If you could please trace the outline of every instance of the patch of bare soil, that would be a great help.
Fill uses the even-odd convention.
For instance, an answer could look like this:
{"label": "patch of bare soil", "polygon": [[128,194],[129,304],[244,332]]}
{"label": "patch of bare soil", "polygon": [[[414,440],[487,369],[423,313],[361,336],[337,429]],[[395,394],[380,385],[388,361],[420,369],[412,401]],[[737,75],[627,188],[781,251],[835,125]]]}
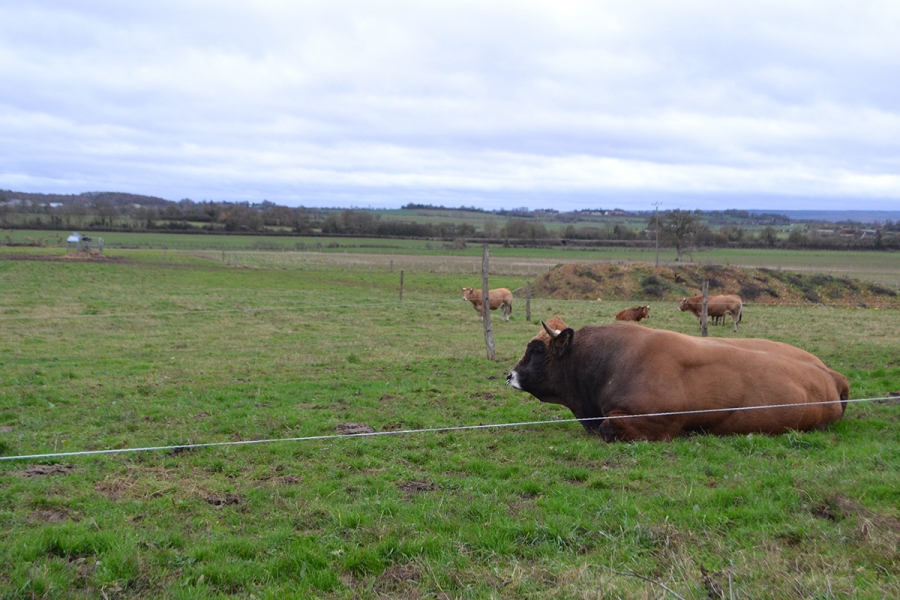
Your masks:
{"label": "patch of bare soil", "polygon": [[816,504],[803,506],[814,516],[820,519],[844,523],[848,532],[854,532],[856,543],[878,546],[893,549],[900,543],[900,518],[895,514],[882,513],[871,510],[857,501],[837,493],[826,497]]}
{"label": "patch of bare soil", "polygon": [[80,520],[77,516],[73,517],[68,511],[62,508],[57,508],[53,509],[46,509],[34,512],[28,518],[33,522],[39,522],[53,524],[64,523],[70,520],[76,521]]}
{"label": "patch of bare soil", "polygon": [[376,430],[372,427],[363,423],[343,423],[336,426],[335,429],[340,435],[356,435],[370,433],[375,433]]}
{"label": "patch of bare soil", "polygon": [[436,486],[434,483],[422,481],[406,481],[398,484],[398,488],[403,491],[408,495],[413,495],[419,493],[436,490]]}
{"label": "patch of bare soil", "polygon": [[226,506],[243,504],[247,501],[243,495],[228,493],[223,495],[212,495],[205,498],[206,502],[218,508]]}
{"label": "patch of bare soil", "polygon": [[33,465],[18,473],[22,476],[31,477],[43,476],[57,474],[70,474],[74,472],[74,467],[71,465]]}
{"label": "patch of bare soil", "polygon": [[820,274],[800,274],[771,269],[708,265],[663,266],[657,267],[647,264],[620,265],[600,264],[562,264],[550,270],[532,283],[532,292],[535,297],[576,300],[593,300],[678,301],[682,298],[701,294],[703,280],[709,281],[709,294],[738,294],[746,303],[776,305],[819,304],[878,308],[889,307],[900,307],[900,296],[895,290],[849,278]]}
{"label": "patch of bare soil", "polygon": [[375,578],[373,589],[381,597],[412,600],[423,597],[422,593],[417,589],[417,585],[422,577],[420,570],[411,564],[395,565],[389,567],[382,573]]}

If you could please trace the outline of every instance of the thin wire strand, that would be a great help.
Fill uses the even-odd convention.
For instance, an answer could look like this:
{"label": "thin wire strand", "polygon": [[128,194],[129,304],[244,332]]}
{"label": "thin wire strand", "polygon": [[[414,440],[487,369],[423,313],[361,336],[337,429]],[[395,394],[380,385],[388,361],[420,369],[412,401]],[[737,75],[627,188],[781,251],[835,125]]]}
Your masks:
{"label": "thin wire strand", "polygon": [[577,422],[581,423],[599,420],[613,420],[633,418],[651,418],[712,413],[744,411],[762,409],[793,408],[843,403],[845,404],[880,401],[900,401],[897,397],[881,397],[860,399],[840,400],[794,404],[762,405],[757,406],[651,413],[602,417],[546,420],[480,425],[457,426],[348,434],[338,434],[298,437],[172,445],[53,453],[0,457],[0,461],[27,460],[67,457],[114,454],[156,451],[180,451],[201,448],[309,441],[431,433],[547,425]]}
{"label": "thin wire strand", "polygon": [[[65,315],[41,315],[35,316],[29,315],[5,317],[0,317],[0,321],[27,320],[34,320],[94,318],[127,318],[140,317],[144,318],[162,316],[179,316],[212,313],[243,313],[289,311],[298,311],[308,307],[294,305],[281,307],[267,307],[236,309],[201,309],[178,311],[167,311],[132,313],[75,314]],[[385,302],[330,304],[326,307],[316,309],[309,312],[315,312],[331,308],[376,307],[378,306],[395,305],[395,302],[383,301]],[[426,302],[411,300],[410,304],[421,304]]]}
{"label": "thin wire strand", "polygon": [[[75,314],[57,315],[20,315],[0,317],[0,321],[43,320],[58,319],[81,319],[122,318],[195,315],[214,313],[239,313],[293,311],[308,309],[306,305],[295,304],[290,306],[229,309],[197,309],[178,311],[161,311],[133,313]],[[857,308],[853,305],[847,304],[800,303],[752,303],[744,302],[743,307],[784,307]],[[314,309],[317,310],[340,308],[390,306],[396,306],[397,302],[385,300],[373,302],[330,304],[326,307]],[[450,304],[458,304],[458,299],[437,299],[423,300],[409,299],[405,300],[401,303],[410,305],[443,303]],[[664,306],[677,305],[677,301],[660,302],[650,302],[650,306]],[[552,299],[536,298],[531,298],[531,302],[552,301]],[[567,300],[567,302],[596,302],[593,300]],[[613,300],[609,303],[624,303],[628,301]],[[888,309],[896,307],[889,305],[881,308]],[[710,306],[717,306],[717,303],[710,303]]]}

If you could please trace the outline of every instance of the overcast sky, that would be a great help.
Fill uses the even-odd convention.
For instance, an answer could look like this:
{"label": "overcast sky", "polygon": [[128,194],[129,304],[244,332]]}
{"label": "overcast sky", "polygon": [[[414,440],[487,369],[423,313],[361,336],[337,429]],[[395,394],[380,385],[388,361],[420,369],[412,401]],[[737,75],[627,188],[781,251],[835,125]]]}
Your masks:
{"label": "overcast sky", "polygon": [[663,208],[845,209],[899,209],[900,201],[900,2],[763,1],[736,2],[550,1],[397,2],[224,0],[0,1],[0,188],[33,192],[123,191],[178,200],[271,201],[292,206],[398,207],[409,202],[501,208],[622,208],[648,211],[656,201]]}

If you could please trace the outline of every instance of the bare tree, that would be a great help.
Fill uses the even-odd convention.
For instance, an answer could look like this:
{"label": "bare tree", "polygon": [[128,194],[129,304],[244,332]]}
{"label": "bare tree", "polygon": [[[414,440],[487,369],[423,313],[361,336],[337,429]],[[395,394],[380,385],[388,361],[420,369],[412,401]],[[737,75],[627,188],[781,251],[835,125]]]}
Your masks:
{"label": "bare tree", "polygon": [[292,227],[296,221],[295,214],[290,207],[273,205],[263,210],[262,215],[263,222],[265,226],[286,227]]}
{"label": "bare tree", "polygon": [[257,231],[261,229],[262,225],[262,220],[258,211],[252,209],[244,203],[231,205],[223,213],[221,218],[224,222],[226,231]]}
{"label": "bare tree", "polygon": [[93,207],[100,220],[101,226],[107,226],[112,227],[114,219],[118,214],[118,210],[114,203],[110,200],[105,198],[101,198],[93,201]]}
{"label": "bare tree", "polygon": [[700,211],[693,212],[679,209],[665,211],[660,219],[660,235],[676,249],[678,262],[682,261],[682,253],[699,229],[700,223]]}
{"label": "bare tree", "polygon": [[7,215],[11,213],[13,210],[12,204],[10,203],[8,198],[4,195],[0,195],[0,223],[7,224]]}

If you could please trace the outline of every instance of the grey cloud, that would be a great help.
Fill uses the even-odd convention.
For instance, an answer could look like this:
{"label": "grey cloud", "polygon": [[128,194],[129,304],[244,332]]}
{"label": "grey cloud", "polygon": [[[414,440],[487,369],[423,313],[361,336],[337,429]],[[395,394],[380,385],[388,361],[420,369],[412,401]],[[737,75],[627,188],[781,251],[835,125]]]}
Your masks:
{"label": "grey cloud", "polygon": [[267,199],[295,203],[304,198],[358,198],[358,205],[435,197],[520,205],[562,193],[573,203],[593,202],[619,194],[645,202],[646,193],[699,205],[725,198],[791,198],[791,203],[857,200],[878,203],[900,198],[900,120],[897,109],[900,8],[889,2],[852,7],[837,3],[741,3],[709,7],[709,3],[594,3],[492,2],[436,4],[416,2],[182,2],[152,3],[91,2],[0,4],[0,68],[8,84],[0,88],[0,142],[19,151],[0,157],[0,187],[69,192],[114,188],[172,198]]}

